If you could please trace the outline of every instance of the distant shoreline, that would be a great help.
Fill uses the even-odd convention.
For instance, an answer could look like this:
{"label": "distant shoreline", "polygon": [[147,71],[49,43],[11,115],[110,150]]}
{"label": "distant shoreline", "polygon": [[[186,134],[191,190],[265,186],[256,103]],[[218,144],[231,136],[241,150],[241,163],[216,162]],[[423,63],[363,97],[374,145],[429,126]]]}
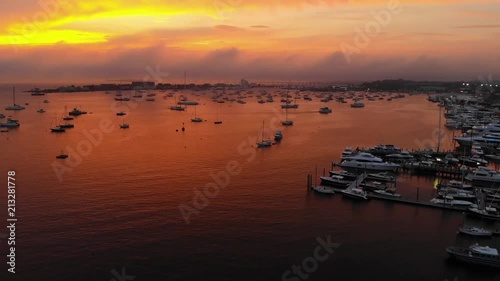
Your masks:
{"label": "distant shoreline", "polygon": [[296,90],[337,92],[342,91],[378,91],[401,92],[414,92],[443,93],[475,93],[479,90],[500,93],[499,82],[490,82],[495,84],[484,85],[479,82],[469,82],[457,81],[443,82],[421,81],[412,81],[400,79],[396,80],[381,80],[369,82],[364,82],[356,84],[348,83],[344,84],[312,82],[311,83],[297,82],[280,82],[264,84],[250,83],[243,79],[241,84],[231,84],[221,83],[211,84],[207,83],[201,84],[166,84],[151,82],[134,82],[127,84],[94,84],[79,86],[74,85],[43,89],[36,88],[25,91],[30,93],[42,95],[48,93],[96,92],[99,91],[127,91],[134,90],[138,91],[143,90],[192,90],[196,91],[211,90],[248,90],[254,88],[274,88],[278,87]]}

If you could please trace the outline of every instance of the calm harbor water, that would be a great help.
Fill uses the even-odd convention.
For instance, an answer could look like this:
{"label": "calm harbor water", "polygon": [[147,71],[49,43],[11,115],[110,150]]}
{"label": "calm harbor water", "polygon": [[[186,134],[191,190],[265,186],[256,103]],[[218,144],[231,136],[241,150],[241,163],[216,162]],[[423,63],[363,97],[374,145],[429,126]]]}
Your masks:
{"label": "calm harbor water", "polygon": [[[457,227],[463,221],[460,213],[408,206],[373,200],[369,202],[354,202],[337,195],[328,198],[306,191],[306,175],[327,171],[346,146],[365,147],[388,143],[411,149],[436,142],[439,108],[423,95],[392,100],[365,101],[366,108],[354,109],[346,104],[299,100],[299,109],[288,110],[288,118],[294,121],[293,127],[279,128],[278,123],[286,117],[278,102],[259,104],[255,96],[247,99],[247,104],[230,103],[218,104],[210,101],[211,93],[201,97],[185,91],[191,98],[200,102],[195,114],[208,122],[190,123],[196,108],[190,105],[185,113],[168,110],[176,101],[158,92],[155,102],[114,102],[114,94],[92,93],[51,94],[35,97],[18,89],[17,104],[29,103],[25,111],[7,112],[2,109],[12,102],[11,89],[2,88],[0,94],[1,112],[21,121],[21,127],[0,135],[0,169],[6,178],[7,170],[16,170],[18,219],[16,265],[18,280],[111,280],[124,270],[136,280],[281,280],[283,273],[312,256],[320,238],[341,244],[331,255],[306,277],[311,280],[500,280],[497,271],[460,264],[448,260],[445,248],[454,244],[464,245],[479,242],[499,247],[498,239],[479,240],[456,236]],[[428,200],[435,194],[434,179],[403,175],[398,178],[398,190],[404,197],[415,198],[418,185],[422,200]],[[199,192],[208,184],[216,182],[215,178],[224,179],[228,183],[217,195],[202,204],[207,206],[189,216],[188,225],[178,206],[193,206]],[[74,106],[90,113],[73,119],[75,127],[62,134],[51,133],[50,129]],[[283,141],[267,149],[255,149],[255,142],[260,139],[263,120],[265,125],[264,137],[271,137],[275,129],[283,129]],[[452,148],[452,132],[445,129],[442,148]],[[319,114],[318,109],[324,106],[332,107],[333,114]],[[55,156],[68,150],[71,158],[56,161]],[[238,173],[225,178],[229,163]],[[130,129],[121,131],[118,127],[123,122],[130,123]],[[127,111],[125,118],[115,116],[117,111]],[[2,257],[7,251],[7,245],[1,241]],[[109,122],[111,130],[103,130],[102,122]],[[288,275],[289,280],[304,280],[297,275]],[[6,272],[7,265],[3,261],[0,275]],[[68,168],[54,172],[54,164],[60,169],[63,164]],[[212,124],[217,116],[224,124]],[[0,205],[4,211],[6,200],[1,199]],[[47,113],[36,113],[41,106]],[[0,194],[6,199],[5,187]]]}

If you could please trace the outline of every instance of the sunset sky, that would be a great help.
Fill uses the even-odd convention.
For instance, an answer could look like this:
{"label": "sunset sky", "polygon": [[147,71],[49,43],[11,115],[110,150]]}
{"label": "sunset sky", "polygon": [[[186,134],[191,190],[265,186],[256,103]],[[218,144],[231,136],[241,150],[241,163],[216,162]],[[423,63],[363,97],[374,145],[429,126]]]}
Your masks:
{"label": "sunset sky", "polygon": [[[500,80],[500,1],[464,0],[460,1],[442,0],[429,1],[339,0],[174,0],[90,0],[84,1],[62,0],[17,0],[0,2],[0,83],[21,82],[104,82],[115,79],[130,79],[141,80],[148,76],[148,67],[170,73],[159,82],[179,82],[185,69],[191,82],[235,82],[242,78],[252,81],[355,81],[392,78],[427,80],[467,80],[492,75],[495,80]],[[358,40],[360,31],[365,32],[365,28],[373,28],[368,42]],[[374,13],[391,15],[387,22],[376,21]],[[347,49],[352,51],[351,55],[345,55]]]}

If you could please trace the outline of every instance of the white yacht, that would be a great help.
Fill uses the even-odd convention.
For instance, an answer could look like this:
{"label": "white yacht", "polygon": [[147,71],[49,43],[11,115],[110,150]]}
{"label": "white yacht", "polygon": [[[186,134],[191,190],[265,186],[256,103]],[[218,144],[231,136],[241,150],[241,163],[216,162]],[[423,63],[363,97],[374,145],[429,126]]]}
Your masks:
{"label": "white yacht", "polygon": [[171,105],[170,110],[177,111],[185,111],[185,107],[179,106],[172,106]]}
{"label": "white yacht", "polygon": [[395,177],[386,172],[380,172],[378,173],[370,173],[367,175],[367,179],[372,180],[382,181],[389,182],[393,182],[395,181]]}
{"label": "white yacht", "polygon": [[16,110],[16,111],[25,109],[25,107],[15,104],[11,105],[13,106],[9,106],[5,107],[5,110]]}
{"label": "white yacht", "polygon": [[500,214],[495,207],[485,207],[484,209],[480,209],[476,206],[472,206],[469,208],[469,212],[473,214],[483,218],[496,220],[500,219]]}
{"label": "white yacht", "polygon": [[192,122],[198,123],[203,122],[203,119],[199,117],[197,117],[197,113],[196,108],[195,106],[194,114],[194,118],[191,119],[191,123]]}
{"label": "white yacht", "polygon": [[[471,189],[472,187],[472,185],[468,184],[463,183],[465,182],[454,180],[450,180],[447,184],[443,185],[444,187],[448,188],[452,188],[460,190],[461,189]],[[473,193],[473,191],[470,192]]]}
{"label": "white yacht", "polygon": [[500,256],[497,249],[486,246],[481,246],[477,244],[473,244],[469,248],[453,247],[448,247],[446,250],[449,254],[452,257],[463,262],[482,265],[495,267],[500,268]]}
{"label": "white yacht", "polygon": [[345,180],[344,176],[334,175],[329,177],[324,176],[320,177],[321,183],[325,185],[336,186],[345,188],[346,187],[350,184],[350,182]]}
{"label": "white yacht", "polygon": [[460,157],[459,159],[462,164],[467,166],[471,166],[475,167],[480,166],[484,166],[488,165],[488,161],[483,159],[478,155],[472,155],[474,156],[466,157]]}
{"label": "white yacht", "polygon": [[352,106],[350,107],[355,108],[362,108],[366,106],[362,103],[360,102],[356,102],[350,105]]}
{"label": "white yacht", "polygon": [[259,142],[258,141],[257,146],[259,148],[268,147],[272,146],[272,141],[268,140],[263,140]]}
{"label": "white yacht", "polygon": [[447,195],[449,196],[447,196],[443,198],[434,198],[430,200],[431,203],[444,205],[461,206],[470,206],[474,203],[468,201],[462,200],[456,200],[451,196]]}
{"label": "white yacht", "polygon": [[6,122],[0,123],[0,127],[15,128],[19,127],[20,125],[19,121],[12,119],[8,118]]}
{"label": "white yacht", "polygon": [[298,104],[294,104],[288,103],[284,105],[281,105],[281,108],[285,109],[292,108],[298,108],[299,105]]}
{"label": "white yacht", "polygon": [[200,104],[196,101],[184,100],[179,101],[177,104],[182,105],[196,105]]}
{"label": "white yacht", "polygon": [[285,119],[286,120],[282,121],[282,125],[285,126],[291,126],[293,125],[293,121],[289,120],[288,119],[288,108],[289,107],[285,108]]}
{"label": "white yacht", "polygon": [[487,133],[482,135],[476,136],[465,135],[460,137],[455,137],[454,140],[462,146],[472,146],[473,143],[477,143],[482,147],[495,147],[499,145],[500,143],[500,133]]}
{"label": "white yacht", "polygon": [[[378,145],[369,148],[369,151],[374,153],[389,154],[399,154],[402,152],[400,148],[391,144],[385,144],[387,145],[382,144],[378,144]],[[409,152],[405,153],[408,154],[409,154]]]}
{"label": "white yacht", "polygon": [[374,192],[380,195],[381,195],[389,197],[400,198],[401,196],[400,194],[394,193],[384,190],[374,190]]}
{"label": "white yacht", "polygon": [[346,147],[342,153],[341,156],[341,160],[345,160],[347,157],[352,156],[355,152],[355,150],[351,147]]}
{"label": "white yacht", "polygon": [[351,188],[353,189],[349,189],[343,190],[341,191],[344,196],[356,199],[367,200],[368,200],[367,193],[361,189],[357,188]]}
{"label": "white yacht", "polygon": [[15,103],[15,86],[13,89],[13,104],[14,105],[5,107],[5,110],[12,110],[16,111],[25,109],[26,108],[22,106]]}
{"label": "white yacht", "polygon": [[264,122],[263,120],[262,126],[261,137],[261,141],[256,143],[258,149],[259,148],[269,147],[273,144],[271,140],[267,139],[266,141],[264,138]]}
{"label": "white yacht", "polygon": [[319,109],[319,113],[325,114],[332,113],[332,109],[331,109],[328,107],[323,107]]}
{"label": "white yacht", "polygon": [[330,176],[342,176],[344,179],[349,180],[354,180],[359,176],[353,173],[350,173],[344,170],[337,171],[331,170],[333,171],[329,171]]}
{"label": "white yacht", "polygon": [[74,108],[73,110],[68,113],[71,116],[78,116],[83,114],[87,114],[87,112],[79,110],[80,109]]}
{"label": "white yacht", "polygon": [[384,162],[381,158],[376,157],[372,154],[363,152],[358,154],[354,156],[345,157],[347,158],[341,163],[341,167],[346,169],[350,168],[351,169],[361,169],[383,171],[396,171],[400,166],[400,165],[388,162]]}
{"label": "white yacht", "polygon": [[281,130],[277,130],[275,133],[275,135],[274,139],[277,141],[283,140],[282,139],[283,137],[282,132]]}
{"label": "white yacht", "polygon": [[455,199],[466,200],[476,200],[476,196],[474,193],[458,191],[453,191],[450,189],[441,189],[438,193],[439,196],[444,197],[451,196]]}
{"label": "white yacht", "polygon": [[459,228],[459,232],[465,234],[467,234],[473,236],[492,236],[493,232],[490,230],[473,226],[463,226]]}
{"label": "white yacht", "polygon": [[475,169],[464,178],[471,181],[474,181],[490,183],[500,183],[500,173],[499,173],[494,170],[490,168],[485,167],[481,167],[477,169]]}
{"label": "white yacht", "polygon": [[324,186],[315,186],[314,185],[313,190],[319,193],[326,194],[333,194],[335,193],[334,190],[328,187]]}
{"label": "white yacht", "polygon": [[392,158],[391,159],[407,161],[415,159],[414,158],[414,156],[409,153],[411,152],[407,151],[402,151],[402,152],[394,154],[390,154],[385,157],[390,158]]}
{"label": "white yacht", "polygon": [[66,131],[66,129],[62,127],[56,126],[58,127],[50,128],[51,132],[56,133],[62,133]]}

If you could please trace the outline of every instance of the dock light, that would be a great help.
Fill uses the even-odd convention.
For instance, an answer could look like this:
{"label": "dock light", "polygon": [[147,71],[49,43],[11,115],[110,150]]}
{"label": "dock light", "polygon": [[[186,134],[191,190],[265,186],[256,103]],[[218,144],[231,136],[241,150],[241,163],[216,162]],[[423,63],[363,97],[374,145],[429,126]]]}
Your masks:
{"label": "dock light", "polygon": [[483,84],[480,85],[483,86]]}
{"label": "dock light", "polygon": [[465,85],[469,86],[469,83],[468,83]]}

